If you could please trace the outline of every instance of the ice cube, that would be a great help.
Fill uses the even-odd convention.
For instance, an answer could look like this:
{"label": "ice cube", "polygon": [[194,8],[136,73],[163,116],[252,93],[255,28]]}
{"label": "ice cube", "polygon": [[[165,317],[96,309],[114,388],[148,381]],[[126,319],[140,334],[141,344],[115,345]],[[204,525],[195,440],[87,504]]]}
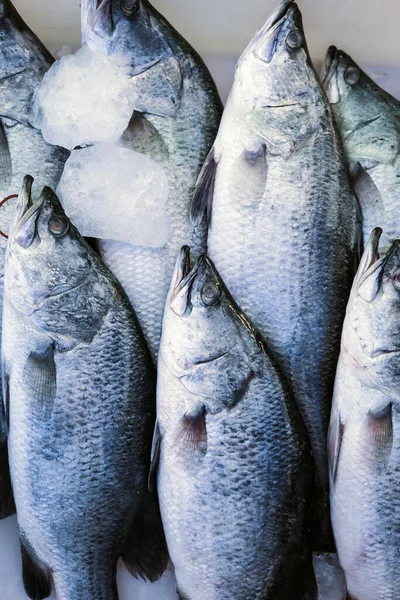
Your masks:
{"label": "ice cube", "polygon": [[126,56],[115,54],[111,56],[99,51],[92,51],[85,45],[74,54],[65,56],[55,63],[45,75],[41,85],[36,92],[33,101],[33,125],[42,131],[43,136],[48,143],[71,149],[80,146],[94,143],[118,141],[128,125],[134,110],[135,102],[131,78],[131,67]]}
{"label": "ice cube", "polygon": [[101,144],[88,148],[73,151],[66,164],[57,192],[67,214],[83,236],[114,240],[138,246],[157,248],[164,246],[171,234],[170,220],[167,211],[168,189],[168,180],[164,169],[157,163],[145,155],[111,144]]}
{"label": "ice cube", "polygon": [[314,566],[318,587],[318,600],[344,600],[346,597],[346,587],[344,575],[339,563],[338,558],[336,554],[326,554],[314,554]]}

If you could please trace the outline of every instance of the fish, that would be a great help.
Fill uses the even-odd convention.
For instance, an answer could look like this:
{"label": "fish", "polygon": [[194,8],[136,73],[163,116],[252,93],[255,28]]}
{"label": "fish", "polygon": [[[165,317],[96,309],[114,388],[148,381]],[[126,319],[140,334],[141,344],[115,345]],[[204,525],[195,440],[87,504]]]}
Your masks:
{"label": "fish", "polygon": [[199,223],[205,212],[209,222],[208,253],[236,301],[268,343],[293,392],[310,436],[315,465],[315,523],[313,527],[316,551],[332,551],[333,543],[329,513],[328,463],[326,445],[336,365],[339,353],[341,327],[358,257],[360,226],[356,200],[351,188],[344,153],[328,102],[316,76],[307,48],[301,13],[296,3],[288,0],[282,2],[250,43],[238,62],[234,82],[214,145],[200,175],[193,199],[191,212],[193,221]]}
{"label": "fish", "polygon": [[316,598],[316,587],[310,546],[307,539],[309,520],[309,498],[312,491],[313,467],[307,433],[298,409],[263,339],[234,301],[210,259],[203,254],[193,262],[189,247],[183,247],[178,257],[166,306],[158,365],[157,398],[157,424],[153,444],[151,475],[157,483],[162,517],[169,551],[175,570],[180,597],[189,600],[236,600],[240,598],[295,600]]}
{"label": "fish", "polygon": [[168,242],[161,248],[134,246],[111,240],[99,240],[98,248],[103,260],[120,281],[136,312],[153,356],[156,363],[161,335],[163,312],[177,253],[186,242],[199,252],[206,248],[206,225],[193,227],[190,218],[190,204],[197,178],[216,135],[222,112],[222,104],[215,84],[203,61],[195,51],[155,9],[147,0],[106,0],[100,4],[95,0],[85,0],[82,5],[83,42],[93,49],[102,49],[111,55],[117,54],[130,60],[132,71],[132,88],[137,98],[136,107],[129,125],[120,142],[125,147],[145,154],[163,166],[168,177],[169,193],[167,208],[171,231]]}
{"label": "fish", "polygon": [[363,239],[366,246],[372,230],[379,226],[384,230],[381,246],[383,251],[388,250],[392,242],[400,236],[400,101],[378,86],[347,53],[332,46],[328,51],[322,75],[325,89],[332,107],[343,141],[352,174],[353,184],[361,206],[363,222]]}
{"label": "fish", "polygon": [[[23,20],[10,0],[1,0],[0,5],[0,189],[0,332],[1,328],[4,276],[4,265],[8,231],[19,190],[26,172],[30,172],[35,178],[39,190],[45,185],[56,186],[62,173],[65,162],[69,154],[66,150],[46,144],[39,132],[30,125],[31,103],[32,96],[45,73],[54,61],[52,56]],[[9,516],[14,510],[8,470],[7,436],[0,426],[0,519]]]}
{"label": "fish", "polygon": [[156,494],[147,491],[151,446],[155,420],[155,369],[137,319],[128,300],[114,277],[68,219],[55,193],[46,186],[36,201],[32,200],[32,178],[27,176],[24,180],[9,241],[6,260],[2,349],[2,369],[5,394],[3,405],[8,431],[9,460],[19,527],[22,558],[23,579],[27,595],[34,600],[48,597],[53,584],[58,600],[118,600],[116,577],[117,560],[121,555],[131,573],[155,580],[165,571],[168,558]]}
{"label": "fish", "polygon": [[398,561],[400,542],[397,525],[400,506],[400,487],[398,481],[400,465],[400,419],[398,375],[400,371],[400,336],[398,327],[400,300],[400,239],[394,240],[387,252],[381,252],[380,244],[382,228],[374,228],[366,248],[354,284],[347,309],[336,378],[329,434],[329,458],[331,490],[332,521],[340,562],[345,574],[349,597],[355,600],[374,600],[400,597],[400,577],[398,573]]}

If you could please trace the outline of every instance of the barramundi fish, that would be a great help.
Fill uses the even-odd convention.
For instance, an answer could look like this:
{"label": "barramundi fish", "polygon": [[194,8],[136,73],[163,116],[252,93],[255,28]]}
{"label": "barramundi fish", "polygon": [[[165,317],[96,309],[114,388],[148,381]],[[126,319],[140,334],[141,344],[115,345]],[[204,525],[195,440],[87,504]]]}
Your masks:
{"label": "barramundi fish", "polygon": [[206,211],[209,223],[208,252],[236,301],[267,341],[292,389],[309,433],[316,467],[315,498],[315,526],[316,548],[329,550],[332,546],[329,507],[327,436],[336,364],[339,353],[341,327],[357,260],[359,223],[356,201],[350,186],[345,157],[329,105],[317,79],[307,48],[300,10],[292,0],[284,0],[244,51],[237,66],[234,84],[228,100],[217,137],[199,180],[192,207],[193,222],[199,223]]}
{"label": "barramundi fish", "polygon": [[131,572],[154,580],[163,573],[168,559],[156,496],[148,492],[148,475],[155,416],[155,372],[152,360],[134,312],[116,280],[68,220],[54,192],[46,187],[37,201],[32,202],[31,192],[32,178],[26,177],[9,240],[6,260],[2,356],[4,395],[4,415],[8,430],[9,459],[21,542],[23,576],[26,592],[32,600],[48,597],[53,582],[58,600],[118,600],[116,580],[117,559],[122,556]]}
{"label": "barramundi fish", "polygon": [[183,248],[178,259],[167,303],[158,363],[157,424],[153,449],[153,471],[157,470],[161,511],[171,558],[174,565],[180,598],[188,600],[236,600],[240,599],[279,600],[310,600],[316,598],[316,586],[308,537],[310,492],[312,492],[313,467],[306,430],[297,407],[279,373],[269,352],[259,334],[235,303],[210,260],[204,255],[192,264],[188,248]]}

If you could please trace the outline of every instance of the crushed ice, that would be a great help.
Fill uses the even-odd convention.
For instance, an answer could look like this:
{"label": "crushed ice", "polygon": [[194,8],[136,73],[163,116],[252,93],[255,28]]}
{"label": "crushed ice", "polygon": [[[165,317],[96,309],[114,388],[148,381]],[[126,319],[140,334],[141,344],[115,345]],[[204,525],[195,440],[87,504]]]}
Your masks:
{"label": "crushed ice", "polygon": [[171,231],[170,221],[167,211],[168,189],[168,179],[163,168],[147,156],[112,144],[100,144],[95,146],[74,151],[67,162],[57,192],[67,214],[83,236],[96,238],[116,240],[138,246],[144,246],[156,248],[162,247],[168,241]]}
{"label": "crushed ice", "polygon": [[92,144],[97,142],[118,141],[129,123],[135,107],[135,96],[133,91],[129,58],[116,54],[109,56],[105,53],[92,51],[86,45],[73,54],[64,56],[51,67],[44,77],[41,85],[36,92],[33,101],[33,125],[42,131],[43,136],[48,143],[61,146],[71,150],[78,146]]}

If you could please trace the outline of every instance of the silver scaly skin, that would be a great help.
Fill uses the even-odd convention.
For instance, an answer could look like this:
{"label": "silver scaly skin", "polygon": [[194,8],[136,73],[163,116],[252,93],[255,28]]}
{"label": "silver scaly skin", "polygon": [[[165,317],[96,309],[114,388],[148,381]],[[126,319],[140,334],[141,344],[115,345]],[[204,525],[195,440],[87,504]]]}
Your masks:
{"label": "silver scaly skin", "polygon": [[381,243],[382,250],[387,250],[392,242],[400,236],[400,102],[380,87],[355,63],[351,57],[341,50],[331,47],[328,51],[323,74],[323,82],[341,133],[354,179],[355,187],[361,206],[363,221],[364,244],[367,244],[372,228],[381,227],[384,231]]}
{"label": "silver scaly skin", "polygon": [[171,558],[174,565],[180,598],[187,600],[300,600],[316,598],[316,587],[307,530],[313,470],[306,430],[299,413],[259,335],[236,305],[209,259],[202,256],[191,266],[189,248],[183,248],[179,256],[166,307],[158,364],[157,415],[158,420],[153,448],[153,471],[158,468],[158,486],[162,516]]}
{"label": "silver scaly skin", "polygon": [[106,0],[97,8],[97,0],[86,0],[82,5],[83,41],[95,47],[104,44],[109,54],[118,53],[131,57],[134,88],[140,103],[122,140],[123,145],[146,154],[165,168],[169,182],[169,196],[167,208],[172,230],[169,242],[161,249],[136,247],[113,241],[101,241],[99,245],[102,258],[119,280],[130,299],[138,317],[153,356],[156,362],[161,333],[163,312],[177,252],[183,244],[190,244],[197,253],[205,249],[205,230],[202,226],[194,228],[190,220],[190,202],[198,175],[216,135],[222,112],[222,105],[212,78],[200,57],[160,14],[145,0]]}
{"label": "silver scaly skin", "polygon": [[237,302],[267,341],[292,389],[309,433],[316,466],[315,511],[316,550],[329,550],[332,546],[329,512],[329,498],[326,442],[336,364],[339,351],[341,326],[355,268],[357,241],[356,201],[350,187],[344,154],[328,103],[317,79],[307,50],[300,11],[291,0],[284,0],[247,48],[238,63],[235,79],[214,146],[200,177],[194,199],[192,213],[196,223],[206,209],[209,219],[208,253]]}
{"label": "silver scaly skin", "polygon": [[35,204],[31,199],[32,178],[26,177],[20,197],[6,258],[2,362],[4,389],[4,414],[9,430],[9,457],[21,541],[24,585],[29,597],[36,600],[48,596],[53,581],[58,600],[117,600],[116,575],[117,560],[121,554],[132,573],[145,574],[153,580],[161,575],[166,565],[167,557],[157,502],[147,487],[151,444],[155,415],[155,374],[153,364],[137,320],[127,299],[114,278],[68,220],[57,198],[50,188],[45,188]]}
{"label": "silver scaly skin", "polygon": [[[65,150],[47,144],[38,131],[32,128],[29,122],[32,96],[43,76],[54,60],[48,51],[23,21],[10,0],[0,0],[0,7],[0,197],[0,201],[18,193],[23,179],[28,171],[36,178],[37,190],[42,189],[44,185],[56,186],[69,153]],[[13,511],[8,472],[6,450],[6,435],[0,429],[0,518],[6,516]],[[7,239],[0,234],[0,332],[1,327],[4,277],[4,264]],[[11,211],[8,206],[15,207],[15,200],[11,200],[0,209],[0,232],[7,234],[10,223]]]}
{"label": "silver scaly skin", "polygon": [[379,254],[379,243],[382,232],[379,228],[373,231],[360,265],[348,306],[343,332],[341,352],[337,372],[329,436],[329,460],[330,466],[332,521],[340,562],[345,573],[349,597],[354,600],[394,600],[400,597],[400,576],[399,572],[400,540],[399,516],[400,512],[400,396],[399,392],[400,356],[400,240],[394,241],[387,253]]}

